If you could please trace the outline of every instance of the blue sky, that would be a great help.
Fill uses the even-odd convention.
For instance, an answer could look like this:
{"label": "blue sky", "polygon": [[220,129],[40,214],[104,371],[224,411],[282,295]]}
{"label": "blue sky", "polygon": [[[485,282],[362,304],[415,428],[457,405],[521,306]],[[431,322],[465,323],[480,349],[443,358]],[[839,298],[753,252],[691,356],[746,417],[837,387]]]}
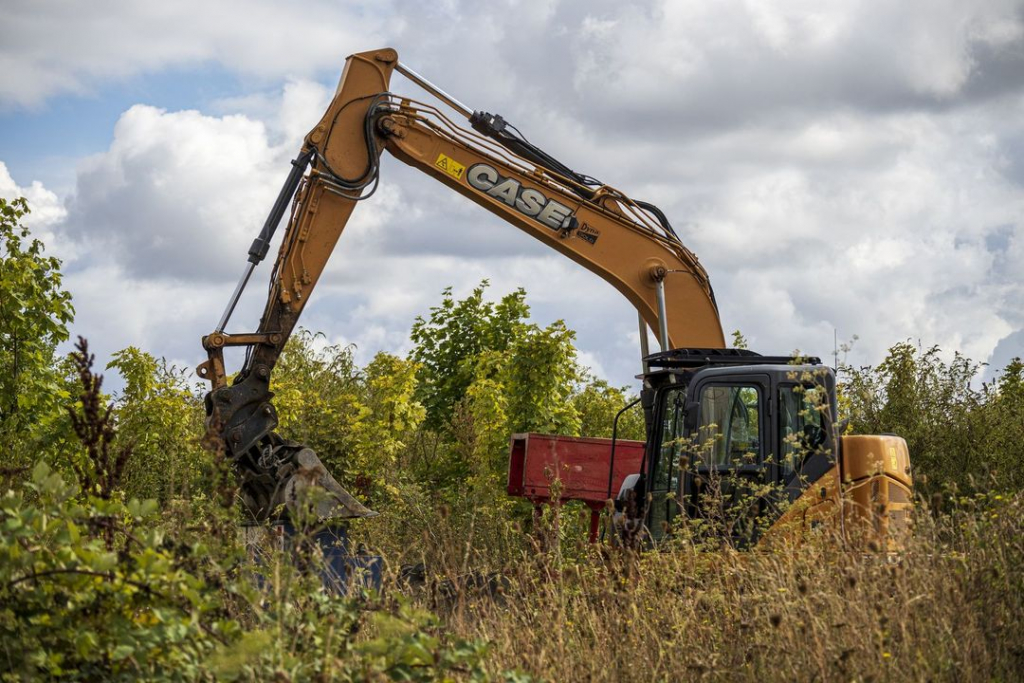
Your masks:
{"label": "blue sky", "polygon": [[[1020,0],[864,2],[610,2],[413,2],[203,3],[187,0],[171,5],[75,4],[45,0],[12,4],[0,35],[0,194],[26,194],[36,209],[31,226],[63,260],[78,312],[74,333],[87,335],[103,356],[131,344],[190,368],[203,358],[198,340],[214,324],[303,134],[317,120],[332,92],[346,54],[391,44],[404,60],[470,105],[504,114],[535,142],[576,168],[662,207],[711,274],[727,332],[739,328],[762,353],[804,352],[830,357],[835,330],[841,341],[857,336],[849,361],[875,364],[890,345],[907,338],[1001,366],[1024,349],[1024,107],[1024,4]],[[337,343],[355,343],[364,362],[378,350],[407,351],[409,325],[451,284],[462,295],[486,277],[495,296],[525,285],[538,323],[563,318],[576,331],[584,362],[617,384],[629,383],[638,366],[635,314],[611,287],[402,164],[386,159],[380,193],[356,213],[302,323]],[[237,324],[253,325],[263,284],[242,303]],[[414,86],[397,77],[392,89],[421,96]]]}
{"label": "blue sky", "polygon": [[246,92],[246,88],[235,75],[213,63],[197,68],[174,68],[101,84],[86,94],[61,94],[30,108],[8,108],[0,112],[0,155],[17,181],[25,183],[35,180],[64,195],[74,190],[76,160],[102,152],[109,147],[114,126],[121,114],[134,104],[142,102],[170,110],[191,109],[207,110],[219,100]]}

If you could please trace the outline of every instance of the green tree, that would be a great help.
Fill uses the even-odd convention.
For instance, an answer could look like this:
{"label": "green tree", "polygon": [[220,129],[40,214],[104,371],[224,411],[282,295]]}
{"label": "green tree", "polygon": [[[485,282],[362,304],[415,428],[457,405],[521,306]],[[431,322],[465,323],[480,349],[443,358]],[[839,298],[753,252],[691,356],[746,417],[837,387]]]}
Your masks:
{"label": "green tree", "polygon": [[914,468],[920,489],[952,482],[969,488],[972,480],[987,472],[989,463],[987,455],[979,451],[980,437],[976,412],[985,398],[971,384],[979,369],[979,365],[958,353],[948,362],[944,361],[939,347],[921,349],[908,342],[902,342],[890,348],[886,358],[877,367],[843,368],[842,407],[848,410],[853,433],[895,433],[906,439]]}
{"label": "green tree", "polygon": [[[613,388],[606,380],[588,376],[587,381],[573,397],[572,401],[580,420],[580,432],[581,436],[611,438],[613,432],[615,417],[623,408],[636,398],[627,394],[628,388]],[[617,437],[625,439],[645,440],[645,428],[642,410],[639,403],[623,413],[619,419]]]}
{"label": "green tree", "polygon": [[503,450],[514,430],[509,419],[509,394],[503,377],[507,359],[498,351],[486,351],[476,358],[474,379],[459,404],[460,435],[461,447],[459,451],[467,460],[467,469],[480,476],[497,475],[501,466]]}
{"label": "green tree", "polygon": [[441,304],[431,309],[429,319],[417,318],[411,336],[416,345],[410,356],[420,367],[417,396],[426,409],[425,427],[448,434],[455,442],[441,468],[453,474],[474,471],[491,479],[503,477],[508,440],[511,433],[530,431],[579,435],[579,418],[571,397],[581,376],[573,345],[574,333],[559,320],[544,328],[530,321],[525,291],[520,288],[495,303],[483,300],[488,284],[485,280],[465,299],[456,302],[449,287],[443,291]]}
{"label": "green tree", "polygon": [[529,309],[525,302],[526,292],[521,288],[503,297],[497,304],[483,299],[489,283],[485,279],[466,299],[455,301],[450,287],[443,290],[441,304],[431,308],[429,318],[417,317],[411,331],[411,339],[415,345],[411,358],[419,365],[417,397],[426,409],[425,426],[436,431],[448,431],[456,407],[465,395],[477,372],[475,359],[485,351],[504,352],[521,336],[528,323]]}
{"label": "green tree", "polygon": [[377,504],[398,494],[397,484],[404,474],[398,464],[425,415],[424,407],[415,399],[417,363],[386,353],[380,353],[362,370],[354,362],[351,347],[321,346],[322,335],[300,329],[287,343],[273,376],[273,387],[280,423],[278,430],[284,437],[304,444],[316,451],[329,470],[346,486]]}
{"label": "green tree", "polygon": [[570,398],[582,374],[574,346],[575,332],[567,328],[563,321],[559,320],[544,328],[533,325],[525,326],[508,349],[506,364],[499,375],[505,387],[508,404],[509,432],[533,431],[556,434],[579,435],[579,416]]}
{"label": "green tree", "polygon": [[355,461],[348,467],[365,480],[364,488],[371,484],[393,498],[399,494],[397,487],[401,474],[397,465],[409,442],[425,417],[425,409],[414,397],[417,384],[415,363],[380,351],[365,369],[362,379],[361,401],[364,408],[360,420],[354,425]]}
{"label": "green tree", "polygon": [[126,464],[122,482],[126,496],[142,499],[155,499],[164,504],[174,497],[187,497],[202,490],[203,474],[210,458],[198,442],[204,431],[203,425],[205,414],[199,389],[188,382],[187,372],[134,347],[129,347],[116,353],[106,368],[117,370],[124,380],[125,388],[116,398],[115,417],[122,446],[131,446],[131,455]]}
{"label": "green tree", "polygon": [[56,366],[56,346],[68,338],[68,326],[74,315],[70,294],[63,289],[60,259],[45,255],[44,243],[32,237],[22,221],[29,212],[28,204],[22,197],[9,202],[0,197],[0,441],[13,451],[15,466],[28,463],[33,453],[45,446],[45,438],[54,422],[61,420],[70,395],[62,374]]}
{"label": "green tree", "polygon": [[331,472],[340,479],[349,471],[355,451],[357,426],[369,412],[362,399],[361,374],[353,358],[351,347],[323,344],[323,335],[300,329],[289,338],[272,377],[272,389],[275,394],[274,402],[279,416],[279,432],[285,437],[302,443],[313,449]]}
{"label": "green tree", "polygon": [[977,433],[979,438],[978,450],[984,461],[984,468],[1004,490],[1015,491],[1024,488],[1024,362],[1015,357],[1003,370],[995,381],[985,385],[983,389],[984,404],[976,412]]}

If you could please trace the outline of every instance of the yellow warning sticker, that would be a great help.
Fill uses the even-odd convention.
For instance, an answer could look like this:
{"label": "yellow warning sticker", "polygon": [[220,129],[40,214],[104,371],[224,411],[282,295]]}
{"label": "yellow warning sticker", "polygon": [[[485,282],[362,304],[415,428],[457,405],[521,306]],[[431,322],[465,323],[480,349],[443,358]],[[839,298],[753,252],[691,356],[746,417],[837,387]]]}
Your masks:
{"label": "yellow warning sticker", "polygon": [[891,446],[889,448],[890,465],[892,470],[895,471],[898,469],[897,451],[895,447]]}
{"label": "yellow warning sticker", "polygon": [[460,181],[465,173],[465,166],[461,164],[442,153],[441,153],[435,162],[435,166],[446,172],[449,175]]}

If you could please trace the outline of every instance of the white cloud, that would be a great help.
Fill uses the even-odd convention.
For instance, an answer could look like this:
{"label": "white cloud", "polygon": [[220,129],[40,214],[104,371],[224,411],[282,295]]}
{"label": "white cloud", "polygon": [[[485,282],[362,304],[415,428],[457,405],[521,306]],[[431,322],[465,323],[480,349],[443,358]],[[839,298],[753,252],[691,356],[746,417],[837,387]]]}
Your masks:
{"label": "white cloud", "polygon": [[278,153],[268,145],[264,124],[241,116],[207,117],[195,111],[169,112],[138,104],[125,112],[115,127],[111,149],[84,161],[79,168],[75,194],[69,203],[70,214],[65,233],[71,238],[116,255],[127,272],[142,278],[165,277],[220,278],[224,254],[235,253],[265,212],[266,198],[273,195],[273,172]]}
{"label": "white cloud", "polygon": [[370,48],[382,42],[381,31],[387,28],[384,19],[389,3],[376,0],[352,3],[310,0],[299,5],[262,0],[210,2],[181,0],[171,3],[127,3],[111,0],[77,3],[58,0],[39,0],[6,5],[0,32],[0,106],[34,106],[61,92],[87,93],[103,82],[172,67],[185,67],[213,63],[247,76],[268,79],[312,76],[324,69],[340,69],[348,52]]}
{"label": "white cloud", "polygon": [[24,220],[25,225],[37,230],[44,230],[63,220],[67,214],[56,194],[46,188],[38,181],[33,181],[28,187],[20,187],[12,177],[5,163],[0,160],[0,196],[8,200],[24,197],[28,202],[30,213]]}
{"label": "white cloud", "polygon": [[[4,75],[0,96],[25,105],[65,89],[87,89],[102,79],[206,60],[257,80],[250,94],[217,101],[210,111],[166,111],[139,104],[123,114],[108,150],[84,162],[57,237],[83,251],[75,278],[82,324],[117,320],[116,338],[180,359],[198,351],[197,337],[214,322],[304,134],[319,116],[333,89],[305,78],[323,68],[339,70],[345,53],[381,45],[386,31],[407,62],[467,103],[507,115],[529,138],[573,166],[662,206],[712,275],[727,332],[740,327],[760,352],[830,354],[834,327],[842,340],[858,333],[853,362],[877,362],[887,346],[906,337],[963,351],[978,359],[1020,353],[1024,314],[1024,48],[1024,11],[1020,2],[924,0],[900,3],[725,0],[717,3],[591,1],[586,3],[388,3],[330,8],[313,2],[305,13],[257,2],[229,22],[223,9],[211,20],[190,3],[120,11],[105,28],[87,22],[80,38],[64,25],[44,34],[22,8],[0,29],[23,37],[2,47],[21,68]],[[561,317],[578,330],[582,356],[619,384],[637,372],[635,314],[611,287],[410,168],[386,159],[380,193],[357,209],[302,323],[370,354],[378,348],[404,350],[412,317],[427,310],[447,284],[463,295],[487,277],[496,296],[524,284],[540,323]],[[236,319],[241,327],[253,323],[263,294],[262,269]],[[393,89],[420,97],[418,90],[396,76]],[[17,48],[33,35],[39,46]]]}
{"label": "white cloud", "polygon": [[[63,228],[65,237],[114,257],[126,273],[141,279],[224,280],[236,277],[251,242],[259,230],[301,144],[302,135],[315,123],[328,98],[325,89],[316,83],[291,82],[278,94],[274,114],[265,122],[240,114],[208,116],[196,111],[169,112],[146,105],[132,106],[117,122],[109,150],[84,160],[79,166],[75,193],[68,203],[70,214]],[[370,220],[384,207],[384,202],[359,219]]]}
{"label": "white cloud", "polygon": [[71,245],[61,250],[55,250],[53,245],[57,241],[54,231],[66,218],[67,212],[57,195],[45,187],[41,182],[34,180],[26,187],[19,186],[12,177],[5,163],[0,160],[0,196],[9,201],[22,197],[26,199],[30,213],[22,219],[22,223],[30,229],[33,238],[41,240],[47,247],[48,253],[56,255],[66,261],[75,257],[75,252]]}
{"label": "white cloud", "polygon": [[891,3],[810,0],[772,3],[747,0],[731,0],[713,3],[688,3],[660,0],[641,12],[633,4],[620,4],[588,18],[586,27],[614,25],[614,30],[586,30],[578,35],[572,53],[579,62],[572,82],[581,100],[607,114],[636,113],[642,108],[669,101],[674,105],[666,108],[677,120],[715,126],[772,115],[773,110],[798,106],[819,108],[824,103],[839,102],[859,108],[893,107],[915,102],[941,102],[961,93],[971,77],[986,78],[988,52],[1006,48],[1019,65],[1024,55],[1016,54],[1024,35],[1020,3],[1014,0],[993,0],[967,3],[956,0],[919,0]]}
{"label": "white cloud", "polygon": [[[788,166],[785,170],[749,169],[724,181],[713,201],[691,217],[697,227],[692,244],[709,268],[717,285],[727,287],[728,295],[718,294],[723,310],[737,315],[737,323],[750,337],[781,350],[797,347],[821,353],[836,326],[842,335],[862,337],[856,360],[874,362],[888,345],[906,337],[963,351],[976,358],[986,359],[1000,339],[1019,328],[1024,308],[1010,290],[1001,287],[993,266],[1003,250],[986,248],[986,237],[1001,230],[1017,239],[1023,233],[1024,201],[1020,187],[998,173],[998,153],[978,133],[979,120],[955,116],[927,119],[914,115],[877,118],[878,141],[888,140],[891,149],[864,168],[845,169],[845,164]],[[703,156],[704,162],[714,169],[713,157]],[[804,131],[795,131],[795,139],[805,138]],[[782,135],[773,144],[786,146]]]}

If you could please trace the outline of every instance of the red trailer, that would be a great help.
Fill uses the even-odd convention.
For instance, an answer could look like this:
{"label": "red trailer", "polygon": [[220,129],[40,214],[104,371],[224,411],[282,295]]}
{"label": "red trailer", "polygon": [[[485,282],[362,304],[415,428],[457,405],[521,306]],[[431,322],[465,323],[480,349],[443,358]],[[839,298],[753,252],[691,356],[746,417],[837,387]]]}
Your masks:
{"label": "red trailer", "polygon": [[597,541],[600,513],[608,499],[616,496],[625,478],[640,471],[644,450],[644,441],[615,439],[613,456],[612,439],[572,437],[529,433],[512,435],[511,441],[507,492],[511,496],[527,498],[537,506],[552,503],[552,483],[558,480],[560,488],[557,504],[575,500],[584,502],[591,509],[590,542]]}

